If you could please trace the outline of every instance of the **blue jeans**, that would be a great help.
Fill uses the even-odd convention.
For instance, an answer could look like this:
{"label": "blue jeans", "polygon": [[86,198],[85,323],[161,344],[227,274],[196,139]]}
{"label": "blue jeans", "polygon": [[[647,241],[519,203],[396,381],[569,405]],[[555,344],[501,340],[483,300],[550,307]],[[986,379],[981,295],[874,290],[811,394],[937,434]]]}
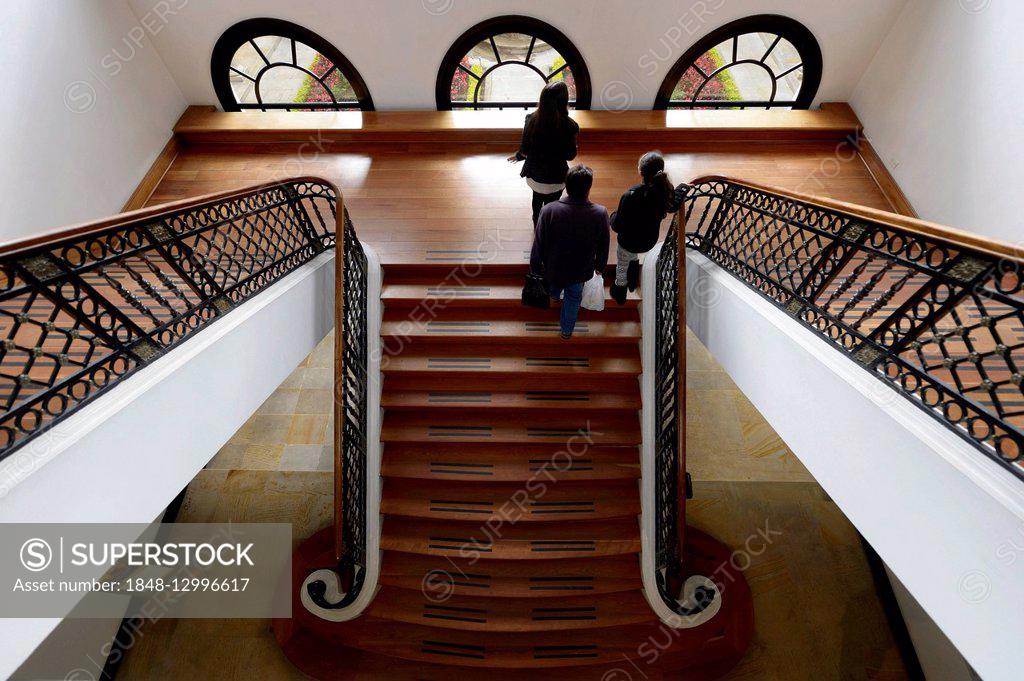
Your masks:
{"label": "blue jeans", "polygon": [[578,316],[581,304],[584,286],[584,282],[570,285],[562,289],[550,287],[550,296],[555,300],[559,299],[564,290],[564,300],[562,301],[560,321],[561,333],[566,336],[571,335],[575,326]]}

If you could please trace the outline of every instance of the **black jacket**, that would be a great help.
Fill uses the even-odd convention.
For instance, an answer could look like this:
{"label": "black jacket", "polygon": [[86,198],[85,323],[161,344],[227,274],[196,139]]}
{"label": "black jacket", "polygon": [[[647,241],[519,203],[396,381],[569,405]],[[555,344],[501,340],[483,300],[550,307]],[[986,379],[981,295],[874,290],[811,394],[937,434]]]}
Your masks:
{"label": "black jacket", "polygon": [[661,224],[667,213],[678,212],[684,196],[683,184],[677,187],[669,197],[667,211],[656,205],[655,198],[647,185],[641,183],[632,187],[622,195],[617,211],[611,215],[611,228],[617,235],[619,246],[632,253],[646,253],[657,243]]}
{"label": "black jacket", "polygon": [[608,261],[609,244],[608,215],[606,207],[586,201],[566,197],[544,206],[538,219],[530,260],[532,271],[543,275],[550,287],[560,289],[572,284],[583,283],[590,280],[596,272],[603,271]]}
{"label": "black jacket", "polygon": [[520,148],[516,155],[521,159],[526,159],[520,176],[532,179],[537,182],[548,184],[559,184],[564,182],[568,169],[568,162],[577,156],[577,138],[580,128],[575,121],[568,119],[569,126],[561,131],[542,131],[532,143],[527,138],[526,132],[531,118],[535,113],[527,115]]}

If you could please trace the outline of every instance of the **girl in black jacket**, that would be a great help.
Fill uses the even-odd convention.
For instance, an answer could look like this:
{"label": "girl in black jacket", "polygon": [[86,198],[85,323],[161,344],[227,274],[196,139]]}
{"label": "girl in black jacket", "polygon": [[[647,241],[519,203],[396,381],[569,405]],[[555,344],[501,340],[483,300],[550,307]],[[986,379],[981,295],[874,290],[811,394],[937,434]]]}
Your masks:
{"label": "girl in black jacket", "polygon": [[568,169],[568,162],[576,157],[579,125],[570,118],[568,109],[569,91],[564,81],[555,81],[544,87],[539,98],[537,110],[526,117],[520,149],[507,159],[511,162],[526,161],[521,173],[533,192],[533,221],[535,226],[540,211],[543,206],[559,199],[565,186],[565,179]]}
{"label": "girl in black jacket", "polygon": [[674,213],[679,210],[684,193],[681,185],[674,190],[665,171],[665,162],[661,152],[653,151],[641,157],[638,167],[643,182],[632,187],[622,195],[617,211],[611,215],[611,228],[617,235],[617,261],[615,282],[611,289],[611,295],[619,305],[625,304],[627,292],[635,290],[639,282],[639,255],[648,252],[657,242],[662,221],[668,213]]}

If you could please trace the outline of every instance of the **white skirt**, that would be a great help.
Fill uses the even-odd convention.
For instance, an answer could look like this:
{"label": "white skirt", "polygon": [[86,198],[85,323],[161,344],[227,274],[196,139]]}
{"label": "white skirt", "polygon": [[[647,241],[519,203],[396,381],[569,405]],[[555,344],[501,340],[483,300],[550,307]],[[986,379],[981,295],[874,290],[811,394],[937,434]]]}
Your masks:
{"label": "white skirt", "polygon": [[562,191],[565,187],[564,183],[551,184],[541,183],[530,178],[526,178],[527,184],[535,193],[547,195]]}

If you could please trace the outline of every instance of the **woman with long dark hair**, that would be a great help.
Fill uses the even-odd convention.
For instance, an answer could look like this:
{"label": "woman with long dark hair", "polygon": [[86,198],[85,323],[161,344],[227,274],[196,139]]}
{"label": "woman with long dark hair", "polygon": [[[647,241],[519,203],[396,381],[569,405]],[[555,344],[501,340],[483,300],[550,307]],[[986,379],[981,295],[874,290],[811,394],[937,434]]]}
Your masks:
{"label": "woman with long dark hair", "polygon": [[649,251],[657,242],[662,221],[668,214],[678,211],[684,195],[682,185],[674,189],[665,171],[665,159],[659,151],[652,151],[643,155],[637,165],[642,182],[628,189],[621,197],[618,208],[611,216],[611,228],[617,235],[617,260],[615,281],[611,289],[611,295],[620,306],[625,303],[627,291],[636,290],[639,279],[639,255]]}
{"label": "woman with long dark hair", "polygon": [[541,208],[545,205],[559,199],[565,187],[565,180],[568,169],[568,162],[576,157],[579,125],[570,118],[568,109],[569,93],[567,85],[562,81],[556,81],[544,86],[536,110],[526,117],[520,149],[507,159],[511,162],[525,161],[521,174],[533,192],[533,221],[536,225]]}

